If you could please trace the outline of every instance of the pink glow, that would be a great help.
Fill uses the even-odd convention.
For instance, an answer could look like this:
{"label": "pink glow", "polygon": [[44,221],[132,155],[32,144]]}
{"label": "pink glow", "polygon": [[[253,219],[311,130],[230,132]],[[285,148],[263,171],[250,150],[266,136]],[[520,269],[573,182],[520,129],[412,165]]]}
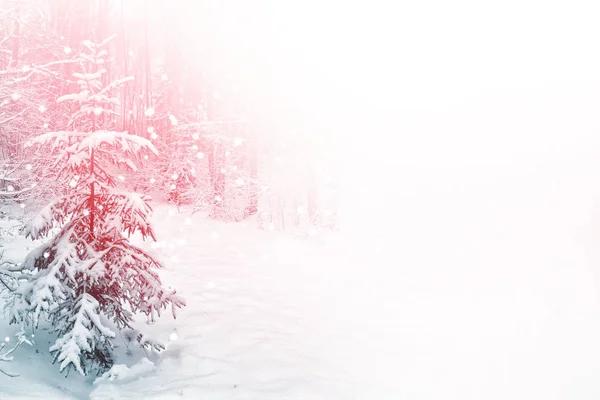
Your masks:
{"label": "pink glow", "polygon": [[[0,399],[23,398],[25,391],[50,398],[321,399],[597,399],[600,395],[600,281],[598,272],[600,227],[600,71],[598,10],[583,0],[568,5],[510,0],[498,4],[470,1],[357,2],[238,0],[37,0],[0,4],[0,246],[0,299],[12,320],[0,319],[2,371],[21,374],[0,384]],[[87,361],[100,360],[102,372],[96,381]]]}

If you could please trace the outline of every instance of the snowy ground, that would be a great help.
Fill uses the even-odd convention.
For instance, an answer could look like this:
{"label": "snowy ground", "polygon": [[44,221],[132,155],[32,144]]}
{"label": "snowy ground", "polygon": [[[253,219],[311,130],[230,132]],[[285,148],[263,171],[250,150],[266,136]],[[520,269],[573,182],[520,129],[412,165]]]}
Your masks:
{"label": "snowy ground", "polygon": [[[180,214],[167,205],[155,209],[158,243],[146,247],[164,260],[167,267],[162,273],[165,283],[176,287],[189,303],[175,321],[167,315],[154,325],[144,326],[152,337],[168,344],[167,350],[159,356],[151,353],[150,358],[155,364],[137,364],[143,354],[123,355],[119,361],[133,367],[134,372],[121,370],[119,379],[94,383],[73,374],[66,380],[59,374],[56,366],[50,365],[47,350],[50,339],[43,331],[36,334],[36,348],[20,348],[16,361],[4,366],[8,372],[21,374],[18,378],[4,378],[0,398],[90,398],[95,399],[138,398],[142,395],[147,398],[278,399],[309,399],[385,398],[394,382],[381,381],[381,374],[389,370],[377,359],[381,344],[378,338],[368,335],[369,325],[366,320],[374,309],[366,309],[363,299],[372,295],[374,287],[354,278],[358,272],[351,263],[339,263],[339,257],[327,249],[324,239],[334,242],[334,236],[294,238],[275,233],[257,231],[254,223],[226,224],[207,220],[199,215]],[[4,245],[8,256],[19,260],[32,245],[27,240],[17,237]],[[8,336],[16,331],[16,327],[5,327]]]}
{"label": "snowy ground", "polygon": [[[353,222],[364,227],[347,236],[321,233],[307,238],[294,238],[277,233],[257,231],[253,223],[223,224],[158,205],[154,214],[159,244],[147,247],[165,260],[164,280],[186,298],[189,304],[174,321],[167,315],[146,330],[169,346],[160,356],[150,355],[151,365],[137,352],[118,361],[132,368],[119,367],[112,378],[96,383],[74,375],[62,379],[56,366],[48,365],[48,340],[42,331],[36,335],[37,348],[21,348],[15,361],[2,367],[20,375],[19,379],[0,376],[0,399],[129,399],[391,399],[446,400],[563,399],[594,400],[600,398],[600,191],[600,141],[595,131],[579,130],[572,142],[546,141],[544,155],[513,154],[513,164],[492,160],[483,167],[458,164],[438,169],[415,164],[396,179],[403,184],[390,190],[366,215],[375,217]],[[19,258],[29,243],[19,237],[4,244],[8,255]],[[9,336],[17,329],[3,326]],[[515,147],[515,152],[536,149]]]}
{"label": "snowy ground", "polygon": [[[600,309],[597,295],[599,254],[594,243],[594,206],[586,185],[568,174],[552,182],[540,181],[541,176],[509,177],[503,187],[516,189],[505,193],[496,185],[473,188],[471,201],[465,203],[464,193],[438,185],[434,188],[421,187],[406,204],[412,207],[403,217],[412,229],[395,228],[396,235],[384,241],[374,239],[368,252],[331,235],[295,239],[268,232],[257,232],[252,224],[222,224],[160,206],[156,210],[159,244],[149,248],[162,256],[168,268],[162,273],[166,284],[176,286],[189,303],[175,321],[168,316],[146,329],[169,346],[161,356],[150,355],[154,364],[138,364],[141,355],[125,356],[119,361],[133,367],[133,373],[121,372],[120,380],[107,380],[96,384],[74,375],[64,380],[53,365],[49,366],[42,332],[36,338],[39,353],[25,347],[5,369],[22,375],[18,378],[1,377],[0,398],[88,399],[168,398],[239,399],[597,399],[600,394],[600,344]],[[555,183],[570,191],[568,196],[552,196]],[[444,205],[434,200],[436,193],[445,199]]]}

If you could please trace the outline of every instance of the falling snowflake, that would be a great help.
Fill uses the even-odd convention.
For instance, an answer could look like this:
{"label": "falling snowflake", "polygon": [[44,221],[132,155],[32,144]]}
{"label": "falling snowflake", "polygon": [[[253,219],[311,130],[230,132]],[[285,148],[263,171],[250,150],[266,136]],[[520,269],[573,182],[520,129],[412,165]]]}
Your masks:
{"label": "falling snowflake", "polygon": [[172,175],[171,178],[173,180],[177,180],[179,177],[180,176],[176,173]]}
{"label": "falling snowflake", "polygon": [[200,152],[197,153],[197,158],[199,159],[203,159],[204,157],[204,153]]}
{"label": "falling snowflake", "polygon": [[43,257],[46,259],[49,258],[50,254],[50,253],[46,251],[46,252],[43,253]]}
{"label": "falling snowflake", "polygon": [[[72,50],[69,46],[65,46],[64,48],[64,52],[65,54],[69,54],[73,51]],[[61,39],[64,39],[64,37],[61,37]]]}
{"label": "falling snowflake", "polygon": [[125,179],[126,178],[122,175],[120,175],[119,174],[118,179],[123,182]]}
{"label": "falling snowflake", "polygon": [[218,239],[219,235],[216,231],[212,231],[210,235],[213,240],[214,240]]}
{"label": "falling snowflake", "polygon": [[151,177],[149,180],[150,183],[153,184],[157,181],[156,180],[154,177]]}
{"label": "falling snowflake", "polygon": [[223,200],[222,199],[221,196],[217,196],[219,195],[215,196],[215,201],[219,202]]}
{"label": "falling snowflake", "polygon": [[197,151],[198,150],[198,146],[196,145],[194,145],[190,148],[192,148],[192,150]]}
{"label": "falling snowflake", "polygon": [[145,113],[144,111],[145,116],[149,117],[153,116],[155,112],[154,108],[149,108],[145,110]]}
{"label": "falling snowflake", "polygon": [[171,190],[175,190],[176,188],[176,184],[171,184],[170,187]]}
{"label": "falling snowflake", "polygon": [[33,167],[32,166],[31,164],[26,164],[25,169],[29,171],[31,171]]}
{"label": "falling snowflake", "polygon": [[40,105],[38,108],[38,110],[42,113],[46,111],[47,109],[45,105]]}
{"label": "falling snowflake", "polygon": [[192,133],[192,138],[193,140],[197,140],[199,139],[199,135],[198,133],[194,133],[193,135]]}
{"label": "falling snowflake", "polygon": [[44,123],[43,126],[44,129],[48,129],[49,125],[48,123]]}
{"label": "falling snowflake", "polygon": [[94,108],[94,114],[97,116],[101,115],[103,111],[103,108],[101,107],[98,107]]}
{"label": "falling snowflake", "polygon": [[154,131],[152,134],[151,132],[150,138],[154,140],[158,138],[158,136]]}
{"label": "falling snowflake", "polygon": [[169,337],[169,340],[172,341],[176,341],[178,338],[178,336],[176,332],[172,332]]}
{"label": "falling snowflake", "polygon": [[16,101],[21,98],[21,95],[20,94],[15,92],[15,93],[12,94],[11,97],[13,101]]}
{"label": "falling snowflake", "polygon": [[235,138],[234,141],[234,147],[238,147],[242,145],[243,145],[244,141],[242,138]]}
{"label": "falling snowflake", "polygon": [[163,74],[161,77],[162,82],[163,81],[167,81],[168,80],[168,76],[167,74]]}
{"label": "falling snowflake", "polygon": [[169,119],[171,124],[173,125],[177,125],[178,123],[178,122],[177,118],[173,115],[171,115],[173,114],[169,115]]}
{"label": "falling snowflake", "polygon": [[10,193],[11,192],[15,190],[14,186],[10,185],[7,187],[7,189]]}
{"label": "falling snowflake", "polygon": [[89,214],[89,210],[85,209],[83,212],[83,214],[84,216],[88,216]]}
{"label": "falling snowflake", "polygon": [[237,178],[235,182],[237,186],[243,186],[245,182],[244,181],[242,178]]}

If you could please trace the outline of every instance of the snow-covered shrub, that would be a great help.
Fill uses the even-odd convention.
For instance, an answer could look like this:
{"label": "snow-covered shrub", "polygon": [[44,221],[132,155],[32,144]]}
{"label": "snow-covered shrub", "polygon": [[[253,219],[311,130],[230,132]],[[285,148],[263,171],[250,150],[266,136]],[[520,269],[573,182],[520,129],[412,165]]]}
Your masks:
{"label": "snow-covered shrub", "polygon": [[130,329],[134,313],[142,313],[152,320],[169,306],[175,316],[175,309],[186,304],[173,290],[165,290],[156,271],[162,264],[128,241],[128,235],[135,233],[154,239],[153,229],[149,223],[151,208],[140,195],[116,189],[118,178],[114,176],[115,166],[136,170],[136,162],[157,151],[148,139],[126,133],[102,129],[103,115],[112,113],[112,107],[119,102],[112,94],[113,89],[127,80],[103,84],[106,72],[103,45],[86,41],[87,52],[80,53],[83,72],[73,74],[80,88],[79,92],[60,97],[58,102],[72,102],[72,118],[66,130],[46,133],[31,140],[27,145],[39,148],[53,160],[51,167],[56,172],[54,186],[63,193],[45,206],[27,227],[26,234],[33,239],[45,238],[56,226],[61,230],[47,242],[30,252],[20,266],[2,273],[20,283],[9,294],[7,305],[11,323],[25,324],[36,328],[42,318],[49,320],[58,338],[50,348],[61,371],[73,368],[83,375],[93,372],[102,373],[113,365],[112,342],[116,335],[115,329]]}
{"label": "snow-covered shrub", "polygon": [[108,371],[94,381],[94,385],[98,385],[107,382],[113,382],[117,381],[122,383],[136,379],[153,371],[155,367],[154,363],[146,358],[142,358],[138,363],[130,367],[122,364],[115,365]]}
{"label": "snow-covered shrub", "polygon": [[55,104],[56,93],[60,93],[69,81],[62,73],[69,64],[78,63],[74,55],[65,54],[61,36],[48,29],[45,13],[41,12],[39,2],[19,2],[18,6],[12,6],[0,11],[0,29],[3,33],[3,38],[0,42],[0,152],[0,201],[5,202],[17,202],[39,206],[39,199],[52,194],[51,188],[46,185],[45,175],[51,175],[52,171],[37,163],[42,157],[35,153],[25,154],[23,144],[29,139],[57,126],[64,126],[67,115],[61,107]]}
{"label": "snow-covered shrub", "polygon": [[261,156],[258,160],[258,226],[263,229],[294,232],[298,234],[306,234],[315,229],[333,229],[336,225],[339,191],[335,184],[336,171],[320,161],[323,157],[313,153],[301,134],[288,134],[284,139],[268,138],[259,142]]}
{"label": "snow-covered shrub", "polygon": [[[12,354],[24,343],[25,343],[31,346],[33,344],[27,337],[23,329],[15,335],[17,339],[13,345],[8,348],[6,348],[10,341],[10,337],[6,337],[2,343],[0,343],[0,362],[9,362],[13,360]],[[8,373],[1,368],[0,367],[0,372],[7,376],[14,377],[19,376],[12,374]]]}
{"label": "snow-covered shrub", "polygon": [[177,205],[191,203],[190,190],[198,184],[197,179],[197,153],[199,152],[197,142],[183,130],[172,127],[169,138],[165,137],[158,123],[157,126],[151,125],[148,128],[151,140],[159,152],[158,157],[153,157],[147,167],[143,168],[133,184],[136,190],[146,193],[162,192],[167,194],[165,200]]}
{"label": "snow-covered shrub", "polygon": [[250,152],[244,130],[246,124],[244,120],[217,119],[212,121],[207,120],[180,126],[178,130],[185,139],[182,149],[186,158],[184,162],[191,167],[194,177],[193,185],[182,192],[186,198],[191,200],[195,211],[205,212],[212,218],[227,221],[239,221],[254,213],[252,204],[256,196],[256,178],[252,170]]}

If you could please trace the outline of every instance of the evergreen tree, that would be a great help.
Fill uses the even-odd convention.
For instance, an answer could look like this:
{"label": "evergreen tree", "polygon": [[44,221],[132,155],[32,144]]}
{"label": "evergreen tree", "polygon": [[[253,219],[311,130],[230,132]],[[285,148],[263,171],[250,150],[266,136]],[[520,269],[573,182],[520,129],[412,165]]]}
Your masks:
{"label": "evergreen tree", "polygon": [[[97,44],[86,40],[80,56],[81,72],[74,74],[79,91],[58,98],[58,103],[71,103],[72,117],[65,131],[49,132],[31,140],[27,145],[46,148],[53,159],[52,165],[58,172],[56,186],[65,188],[64,193],[42,209],[27,227],[27,235],[36,240],[58,231],[48,242],[29,253],[20,266],[4,274],[14,279],[18,272],[19,285],[12,291],[8,303],[11,322],[31,325],[35,330],[42,316],[50,321],[58,338],[50,349],[63,372],[74,368],[83,376],[91,372],[102,373],[113,365],[112,342],[116,335],[114,329],[132,329],[133,314],[141,312],[152,320],[169,306],[175,318],[175,309],[186,304],[173,290],[165,290],[156,271],[162,264],[129,242],[128,236],[138,231],[143,238],[155,238],[149,220],[151,209],[141,196],[118,189],[115,167],[124,167],[136,171],[136,162],[156,151],[151,142],[144,138],[123,132],[101,129],[119,101],[111,92],[130,79],[106,83],[107,41]],[[141,334],[138,339],[141,345],[159,347],[157,343],[146,341]]]}

